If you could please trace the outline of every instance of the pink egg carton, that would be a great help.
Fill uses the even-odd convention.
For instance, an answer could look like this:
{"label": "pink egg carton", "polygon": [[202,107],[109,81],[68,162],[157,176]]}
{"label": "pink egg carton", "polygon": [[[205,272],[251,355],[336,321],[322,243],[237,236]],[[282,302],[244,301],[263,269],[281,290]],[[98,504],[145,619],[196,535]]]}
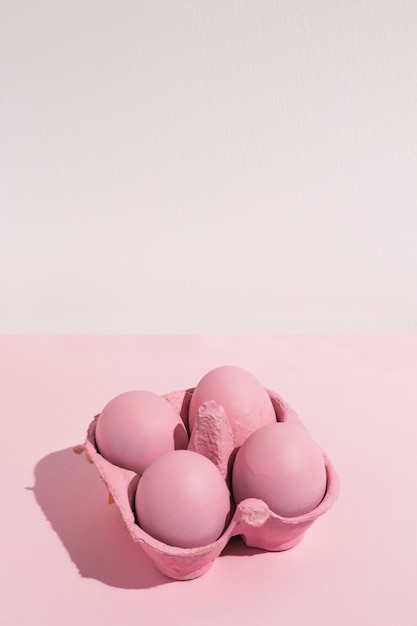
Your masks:
{"label": "pink egg carton", "polygon": [[[170,546],[154,538],[140,528],[136,520],[134,503],[136,489],[139,478],[134,472],[117,467],[102,457],[97,450],[95,440],[96,416],[89,426],[85,443],[75,448],[76,453],[85,450],[88,460],[95,465],[113,500],[119,509],[126,529],[135,542],[139,542],[159,570],[168,577],[179,580],[189,580],[204,574],[223,550],[231,537],[240,534],[248,546],[270,551],[281,551],[290,549],[299,543],[312,523],[332,506],[339,493],[339,480],[336,472],[328,457],[323,453],[327,475],[326,493],[318,506],[314,510],[296,517],[286,518],[273,513],[263,500],[250,498],[243,501],[235,508],[223,534],[214,543],[196,548],[182,548]],[[211,400],[200,407],[197,421],[187,448],[205,455],[216,465],[230,486],[231,464],[236,452],[234,435],[222,407]],[[277,393],[267,389],[275,410],[277,421],[297,424],[305,428],[296,414]],[[169,393],[164,396],[177,410],[188,428],[188,409],[193,389]]]}

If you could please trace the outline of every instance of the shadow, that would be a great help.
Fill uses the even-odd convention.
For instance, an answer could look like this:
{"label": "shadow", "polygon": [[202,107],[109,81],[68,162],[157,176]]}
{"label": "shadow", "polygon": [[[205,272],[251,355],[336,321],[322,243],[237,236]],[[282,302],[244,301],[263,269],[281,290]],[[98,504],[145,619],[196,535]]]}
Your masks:
{"label": "shadow", "polygon": [[231,538],[228,543],[225,547],[220,556],[220,558],[226,556],[241,556],[253,556],[259,554],[265,554],[264,550],[247,546],[240,535],[236,535]]}
{"label": "shadow", "polygon": [[174,430],[174,449],[187,449],[189,438],[187,431],[184,428],[183,424],[178,423]]}
{"label": "shadow", "polygon": [[[38,462],[35,468],[35,485],[33,489],[36,500],[61,540],[82,577],[96,579],[110,586],[131,589],[145,589],[173,582],[157,570],[152,561],[126,531],[119,510],[115,504],[109,504],[108,493],[94,466],[87,462],[85,455],[76,455],[71,447],[47,455]],[[136,486],[132,483],[129,488],[132,496]]]}
{"label": "shadow", "polygon": [[190,432],[188,416],[189,412],[189,407],[194,388],[190,388],[186,390],[180,410],[180,415],[183,422],[186,428],[188,434],[190,437]]}

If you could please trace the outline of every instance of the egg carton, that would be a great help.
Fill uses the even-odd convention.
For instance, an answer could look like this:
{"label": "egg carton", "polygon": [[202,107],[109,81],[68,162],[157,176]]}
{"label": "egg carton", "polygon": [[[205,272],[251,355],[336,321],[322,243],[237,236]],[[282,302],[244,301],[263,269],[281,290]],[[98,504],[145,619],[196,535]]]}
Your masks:
{"label": "egg carton", "polygon": [[[89,425],[85,443],[73,449],[78,453],[85,451],[88,460],[93,463],[109,491],[110,501],[114,501],[120,511],[124,525],[134,542],[138,542],[162,574],[177,580],[189,580],[203,575],[211,566],[233,536],[240,535],[248,546],[269,551],[284,551],[296,546],[302,539],[307,529],[334,504],[339,492],[339,481],[338,476],[329,458],[323,453],[327,476],[326,492],[321,502],[314,510],[296,517],[285,518],[271,511],[264,501],[253,498],[245,499],[235,507],[225,530],[219,538],[208,545],[195,548],[181,548],[168,545],[152,537],[139,526],[135,514],[135,495],[139,476],[132,471],[117,467],[102,457],[96,448],[95,435],[98,414]],[[231,466],[236,452],[235,437],[222,407],[211,400],[200,407],[197,421],[190,438],[188,449],[198,452],[209,458],[217,467],[230,487]],[[278,421],[292,423],[306,428],[297,415],[276,392],[266,389],[271,399]],[[193,389],[168,393],[163,395],[177,410],[188,428],[188,409]]]}

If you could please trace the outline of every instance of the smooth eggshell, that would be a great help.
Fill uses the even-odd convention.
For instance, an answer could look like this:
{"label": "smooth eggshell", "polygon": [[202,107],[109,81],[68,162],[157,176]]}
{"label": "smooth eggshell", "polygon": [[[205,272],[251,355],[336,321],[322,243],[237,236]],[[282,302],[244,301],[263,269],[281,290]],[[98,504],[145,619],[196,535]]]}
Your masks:
{"label": "smooth eggshell", "polygon": [[208,401],[214,401],[223,407],[232,428],[235,446],[239,447],[251,433],[267,424],[276,422],[276,415],[270,398],[265,389],[252,374],[237,366],[220,366],[207,373],[198,383],[192,395],[189,410],[189,424],[190,432],[192,431],[196,420],[199,407]]}
{"label": "smooth eggshell", "polygon": [[135,390],[120,394],[114,398],[105,406],[98,419],[96,431],[96,441],[100,454],[110,462],[120,467],[142,474],[148,465],[161,455],[177,448],[186,448],[188,443],[188,436],[184,425],[179,415],[172,405],[163,397],[148,391]]}
{"label": "smooth eggshell", "polygon": [[226,484],[217,468],[210,460],[196,452],[188,450],[178,450],[161,456],[146,469],[139,481],[136,493],[135,506],[139,526],[153,537],[169,545],[187,548],[205,546],[215,541],[222,533],[229,518],[231,506],[231,498]]}
{"label": "smooth eggshell", "polygon": [[313,510],[323,499],[326,489],[326,469],[322,451],[304,428],[293,424],[278,422],[260,429],[248,438],[238,451],[234,464],[232,478],[233,494],[237,504],[247,498],[257,498],[263,500],[275,514],[285,517],[295,517]]}

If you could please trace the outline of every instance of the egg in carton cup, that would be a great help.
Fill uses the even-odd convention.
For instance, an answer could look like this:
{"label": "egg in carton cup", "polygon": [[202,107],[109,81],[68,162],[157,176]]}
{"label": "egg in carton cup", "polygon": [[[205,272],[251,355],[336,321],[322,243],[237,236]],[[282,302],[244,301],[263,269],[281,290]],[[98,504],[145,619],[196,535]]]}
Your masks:
{"label": "egg in carton cup", "polygon": [[[133,541],[138,542],[157,567],[164,575],[177,580],[189,580],[203,575],[211,566],[233,536],[240,535],[248,546],[269,551],[284,551],[296,546],[302,539],[306,530],[333,505],[339,494],[339,481],[338,476],[329,458],[321,451],[325,472],[325,493],[319,503],[310,510],[299,515],[285,516],[273,512],[263,499],[250,497],[242,499],[237,505],[233,504],[224,529],[219,538],[211,543],[197,547],[185,548],[169,545],[157,539],[140,527],[135,510],[135,497],[140,478],[137,473],[117,466],[107,460],[99,453],[96,442],[97,415],[89,426],[85,443],[75,448],[78,453],[85,451],[88,460],[93,463],[109,491],[109,502],[115,502],[121,514],[125,526]],[[231,425],[222,406],[213,401],[208,401],[200,405],[187,448],[204,456],[213,462],[230,488],[232,481],[232,467],[242,439],[238,424]],[[273,406],[277,422],[291,424],[306,430],[300,419],[276,392],[266,389]],[[187,428],[190,402],[194,389],[170,392],[162,396],[177,410]]]}

